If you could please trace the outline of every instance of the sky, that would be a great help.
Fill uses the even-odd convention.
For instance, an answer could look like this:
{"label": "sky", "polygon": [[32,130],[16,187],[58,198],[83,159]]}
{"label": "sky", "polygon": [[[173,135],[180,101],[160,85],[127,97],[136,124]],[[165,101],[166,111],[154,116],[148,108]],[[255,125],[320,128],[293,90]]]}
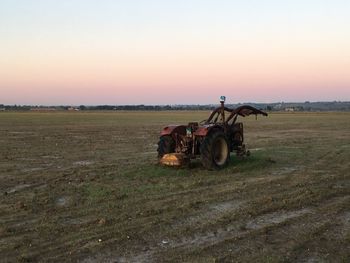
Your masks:
{"label": "sky", "polygon": [[70,105],[129,104],[213,104],[218,102],[219,96],[226,95],[228,103],[249,102],[350,101],[350,1],[342,0],[160,0],[0,0],[0,104]]}

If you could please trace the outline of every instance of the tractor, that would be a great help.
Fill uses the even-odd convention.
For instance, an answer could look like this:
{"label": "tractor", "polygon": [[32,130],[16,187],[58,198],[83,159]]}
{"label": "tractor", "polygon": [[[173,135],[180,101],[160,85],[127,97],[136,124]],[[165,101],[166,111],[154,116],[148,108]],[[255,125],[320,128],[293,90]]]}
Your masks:
{"label": "tractor", "polygon": [[246,149],[244,142],[243,127],[243,123],[237,121],[238,116],[245,117],[251,115],[260,115],[267,116],[268,114],[260,110],[248,105],[244,105],[235,109],[225,108],[225,96],[220,96],[220,106],[212,111],[208,119],[199,122],[191,122],[186,125],[170,125],[165,127],[161,132],[158,144],[158,159],[160,164],[171,166],[182,166],[189,164],[191,159],[195,159],[199,157],[204,168],[211,170],[217,170],[226,166],[230,159],[230,153],[235,151],[237,156],[242,157],[247,156],[251,153]]}

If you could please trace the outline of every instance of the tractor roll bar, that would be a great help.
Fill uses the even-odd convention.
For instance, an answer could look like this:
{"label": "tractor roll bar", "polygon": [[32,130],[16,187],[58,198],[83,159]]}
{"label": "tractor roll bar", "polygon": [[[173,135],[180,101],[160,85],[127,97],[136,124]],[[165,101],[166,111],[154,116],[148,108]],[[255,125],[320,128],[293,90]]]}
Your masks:
{"label": "tractor roll bar", "polygon": [[229,117],[223,122],[226,124],[233,118],[235,117],[235,119],[236,119],[238,115],[244,117],[248,116],[253,114],[256,115],[260,114],[264,116],[268,116],[268,114],[260,110],[248,105],[244,105],[239,107],[235,109],[231,109],[226,107],[222,105],[223,106],[219,107],[214,110],[206,121],[205,124],[209,124],[215,115],[216,114],[221,114],[223,117],[224,111],[230,112],[230,113]]}

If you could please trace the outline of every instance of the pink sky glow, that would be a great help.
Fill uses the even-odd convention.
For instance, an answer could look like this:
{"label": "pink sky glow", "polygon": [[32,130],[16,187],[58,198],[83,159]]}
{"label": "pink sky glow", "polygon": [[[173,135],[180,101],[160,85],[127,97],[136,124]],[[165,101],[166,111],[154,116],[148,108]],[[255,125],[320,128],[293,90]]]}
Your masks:
{"label": "pink sky glow", "polygon": [[[345,1],[334,1],[333,5],[323,1],[313,1],[317,6],[307,5],[300,1],[287,1],[285,6],[271,0],[264,5],[257,1],[253,11],[243,4],[234,5],[231,1],[218,1],[217,6],[211,2],[204,1],[200,8],[180,1],[179,6],[169,6],[156,1],[150,1],[161,6],[159,11],[152,11],[149,6],[141,6],[135,19],[117,16],[118,10],[122,7],[127,11],[132,12],[134,5],[110,4],[98,8],[91,2],[78,1],[74,4],[57,4],[33,1],[31,5],[22,3],[21,9],[10,1],[3,3],[7,15],[0,13],[0,89],[1,93],[0,104],[39,104],[43,105],[80,104],[94,105],[99,104],[198,104],[215,103],[220,95],[226,95],[230,103],[245,102],[315,101],[350,100],[350,32],[348,28],[350,5]],[[159,14],[170,10],[169,17]],[[85,13],[76,13],[80,8],[85,8]],[[241,8],[243,13],[238,12],[235,8]],[[228,9],[236,10],[231,14]]]}

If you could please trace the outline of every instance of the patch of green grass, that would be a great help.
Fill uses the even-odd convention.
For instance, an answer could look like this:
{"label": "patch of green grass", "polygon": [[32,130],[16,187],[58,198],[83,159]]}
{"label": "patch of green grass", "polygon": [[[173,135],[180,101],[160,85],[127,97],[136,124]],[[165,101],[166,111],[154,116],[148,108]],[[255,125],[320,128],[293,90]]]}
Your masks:
{"label": "patch of green grass", "polygon": [[83,185],[83,192],[85,196],[85,197],[89,203],[97,203],[103,200],[107,199],[111,196],[112,192],[111,188],[104,185],[101,185],[93,183],[88,183]]}
{"label": "patch of green grass", "polygon": [[281,258],[280,256],[272,255],[265,255],[263,254],[260,259],[262,261],[260,262],[269,263],[274,263],[281,262]]}
{"label": "patch of green grass", "polygon": [[232,156],[230,161],[229,168],[230,169],[244,173],[245,172],[250,172],[248,173],[255,172],[260,172],[264,169],[270,168],[276,164],[276,162],[267,151],[259,151],[252,153],[249,157],[239,158],[235,156]]}
{"label": "patch of green grass", "polygon": [[144,184],[136,189],[137,192],[141,194],[148,193],[152,193],[156,192],[157,193],[162,191],[166,188],[162,185],[158,184]]}
{"label": "patch of green grass", "polygon": [[155,164],[147,164],[142,166],[136,167],[133,169],[129,170],[122,174],[126,177],[134,179],[141,178],[150,178],[171,177],[183,177],[190,176],[191,174],[191,170],[185,168],[169,167],[159,165],[154,163]]}

